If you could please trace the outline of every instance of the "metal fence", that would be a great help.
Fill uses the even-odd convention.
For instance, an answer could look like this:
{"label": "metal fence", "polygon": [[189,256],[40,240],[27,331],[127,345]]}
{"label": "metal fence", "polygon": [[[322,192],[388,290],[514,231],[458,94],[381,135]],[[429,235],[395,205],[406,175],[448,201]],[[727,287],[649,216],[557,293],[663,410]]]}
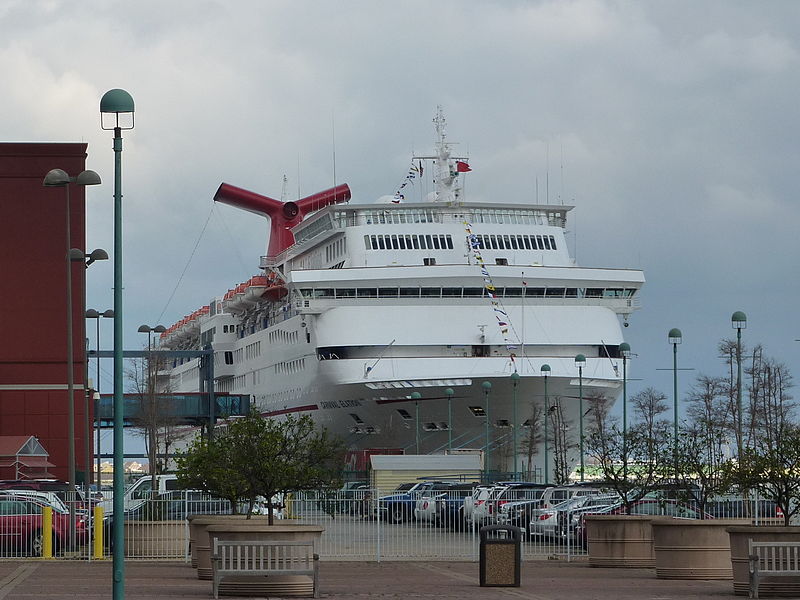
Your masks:
{"label": "metal fence", "polygon": [[[463,499],[450,500],[435,491],[411,500],[381,498],[376,490],[361,489],[342,492],[312,492],[290,494],[276,518],[324,526],[318,552],[323,560],[477,560],[479,548],[479,527],[486,524],[498,524],[498,510],[484,514],[479,520],[464,520]],[[51,555],[63,559],[94,560],[110,558],[114,514],[103,514],[96,508],[79,500],[59,503],[58,499],[39,497],[34,493],[5,491],[0,496],[0,559]],[[189,562],[190,553],[187,516],[193,514],[225,514],[231,512],[230,503],[198,492],[177,491],[143,501],[125,511],[124,538],[126,559],[163,559]],[[584,507],[566,510],[547,510],[528,515],[518,524],[524,527],[522,557],[528,559],[555,557],[569,561],[586,555],[582,516],[599,511]],[[782,523],[782,515],[772,502],[753,497],[745,501],[740,497],[716,498],[705,507],[706,516],[717,518],[745,518],[757,524]],[[699,506],[666,498],[646,498],[637,507],[636,513],[691,518],[699,517]],[[42,508],[50,503],[50,516]],[[400,502],[403,511],[395,510]]]}

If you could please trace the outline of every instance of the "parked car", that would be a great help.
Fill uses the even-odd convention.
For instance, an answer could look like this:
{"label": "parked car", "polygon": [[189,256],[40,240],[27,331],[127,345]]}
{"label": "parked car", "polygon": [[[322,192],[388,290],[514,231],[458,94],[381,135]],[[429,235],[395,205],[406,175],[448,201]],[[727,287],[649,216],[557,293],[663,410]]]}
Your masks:
{"label": "parked car", "polygon": [[604,494],[586,497],[582,504],[573,508],[568,511],[559,514],[559,527],[564,532],[564,536],[571,534],[574,540],[578,540],[581,532],[580,530],[583,514],[597,514],[611,506],[617,506],[620,501],[619,496],[615,493]]}
{"label": "parked car", "polygon": [[376,510],[380,511],[381,518],[393,523],[401,523],[413,519],[417,500],[426,492],[441,484],[441,482],[428,481],[422,482],[401,484],[392,494],[379,498]]}
{"label": "parked car", "polygon": [[[688,505],[670,499],[650,498],[646,497],[633,503],[629,514],[636,515],[670,516],[675,518],[700,519],[701,513]],[[591,512],[584,512],[580,518],[580,523],[576,529],[576,537],[586,548],[587,542],[586,536],[585,517],[589,514],[625,514],[625,506],[620,502]],[[712,514],[702,513],[702,518],[707,519],[713,519]]]}
{"label": "parked car", "polygon": [[529,495],[529,499],[509,502],[505,502],[500,506],[496,516],[496,520],[498,524],[517,526],[526,529],[530,523],[533,511],[542,507],[542,498],[549,488],[543,488],[537,492]]}
{"label": "parked car", "polygon": [[[170,491],[159,496],[151,502],[142,504],[132,509],[125,511],[125,521],[152,520],[184,520],[191,514],[228,514],[232,512],[230,502],[224,499],[215,497],[203,492],[195,491]],[[108,521],[113,521],[113,515]]]}
{"label": "parked car", "polygon": [[540,507],[531,510],[530,520],[528,524],[528,533],[532,536],[548,537],[553,538],[560,537],[561,532],[559,516],[569,511],[579,507],[586,503],[589,497],[587,496],[576,496],[546,508]]}
{"label": "parked car", "polygon": [[769,521],[773,521],[781,520],[781,525],[784,516],[782,510],[774,501],[764,499],[744,501],[742,498],[726,498],[711,501],[706,504],[706,511],[715,518],[741,518],[748,517],[759,520],[764,519]]}
{"label": "parked car", "polygon": [[463,524],[463,510],[465,498],[471,496],[475,483],[452,483],[448,482],[440,485],[424,494],[417,502],[415,510],[415,517],[418,521],[427,522],[444,527],[460,528]]}
{"label": "parked car", "polygon": [[501,482],[493,487],[484,501],[479,499],[472,512],[472,524],[481,525],[492,523],[496,521],[505,504],[517,502],[539,502],[543,494],[550,486],[543,484],[523,482]]}
{"label": "parked car", "polygon": [[491,485],[478,485],[472,488],[472,493],[464,498],[462,513],[466,525],[471,525],[475,523],[478,517],[474,516],[475,510],[478,506],[482,506],[488,499],[495,486]]}
{"label": "parked car", "polygon": [[[0,556],[11,556],[22,553],[34,556],[41,556],[44,548],[43,519],[43,509],[48,506],[52,507],[53,551],[56,555],[68,547],[70,532],[70,514],[50,505],[47,501],[28,495],[16,496],[12,492],[0,496]],[[86,522],[83,518],[77,518],[75,525],[75,536],[74,545],[85,544],[88,538]]]}
{"label": "parked car", "polygon": [[84,497],[84,493],[82,487],[77,487],[73,490],[69,483],[65,481],[54,479],[32,479],[30,480],[0,480],[0,490],[29,490],[54,493],[66,504],[75,503],[76,510],[87,512],[98,502],[90,502]]}

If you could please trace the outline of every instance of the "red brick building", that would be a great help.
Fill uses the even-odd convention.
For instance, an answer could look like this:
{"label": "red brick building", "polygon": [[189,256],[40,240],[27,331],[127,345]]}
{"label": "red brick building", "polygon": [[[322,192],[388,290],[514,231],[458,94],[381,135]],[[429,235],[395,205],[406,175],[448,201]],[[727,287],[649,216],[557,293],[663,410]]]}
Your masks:
{"label": "red brick building", "polygon": [[[66,192],[64,188],[43,186],[43,179],[50,169],[59,168],[74,176],[85,170],[86,143],[0,143],[0,290],[2,297],[0,308],[0,436],[35,436],[49,452],[50,471],[56,478],[67,479],[68,433],[66,275]],[[75,451],[77,480],[82,480],[84,448],[87,441],[92,454],[92,435],[86,435],[86,415],[84,411],[85,332],[84,305],[85,267],[80,261],[72,264],[72,304],[75,399]],[[70,188],[70,211],[71,247],[85,250],[85,188],[72,184]]]}

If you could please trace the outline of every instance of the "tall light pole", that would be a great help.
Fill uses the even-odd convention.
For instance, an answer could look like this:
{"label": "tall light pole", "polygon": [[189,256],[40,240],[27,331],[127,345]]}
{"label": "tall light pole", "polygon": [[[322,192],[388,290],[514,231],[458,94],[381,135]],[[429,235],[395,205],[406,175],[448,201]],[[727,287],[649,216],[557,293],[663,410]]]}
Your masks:
{"label": "tall light pole", "polygon": [[144,324],[138,327],[137,332],[147,334],[147,347],[148,351],[147,358],[147,376],[145,386],[147,396],[148,408],[148,413],[145,417],[145,423],[147,423],[147,428],[149,456],[150,465],[149,465],[152,481],[152,490],[157,490],[156,481],[157,444],[156,435],[156,409],[154,383],[154,379],[152,367],[152,333],[162,333],[166,331],[166,327],[162,325],[151,326]]}
{"label": "tall light pole", "polygon": [[74,540],[75,528],[76,479],[75,474],[75,411],[74,388],[74,367],[73,304],[72,273],[71,220],[70,183],[84,186],[89,185],[96,185],[102,182],[99,176],[95,171],[85,170],[75,177],[70,177],[63,169],[52,169],[45,176],[42,184],[46,187],[63,187],[65,191],[66,203],[66,224],[65,228],[66,248],[65,258],[66,268],[66,305],[67,369],[67,387],[68,409],[67,426],[68,448],[68,482],[70,494],[70,540]]}
{"label": "tall light pole", "polygon": [[[84,425],[85,429],[84,438],[84,483],[87,499],[89,496],[89,488],[91,469],[90,451],[91,433],[91,423],[89,407],[90,393],[88,386],[89,373],[88,358],[86,358],[85,353],[88,347],[84,346],[84,384],[83,388],[84,406]],[[92,264],[97,261],[108,260],[109,256],[104,249],[95,249],[90,253],[86,253],[79,249],[75,248],[70,248],[70,262],[84,262],[86,270]],[[81,310],[86,314],[86,287],[85,282],[81,289]],[[87,341],[85,331],[85,321],[82,328],[84,334],[82,338]]]}
{"label": "tall light pole", "polygon": [[582,384],[582,377],[583,369],[586,364],[586,358],[582,353],[575,356],[575,364],[578,368],[579,374],[579,441],[580,463],[580,481],[584,483],[585,479],[584,446],[584,402]]}
{"label": "tall light pole", "polygon": [[416,454],[419,455],[420,453],[420,438],[419,415],[419,400],[421,397],[421,393],[414,391],[416,392],[412,392],[410,397],[415,401],[415,436]]}
{"label": "tall light pole", "polygon": [[88,309],[85,313],[86,319],[96,319],[96,346],[97,350],[96,365],[96,377],[95,388],[96,400],[94,405],[96,425],[96,466],[98,491],[100,490],[101,482],[101,453],[100,448],[101,442],[100,437],[99,414],[99,394],[101,373],[100,368],[100,318],[114,318],[114,310],[108,309],[101,313],[95,309]]}
{"label": "tall light pole", "polygon": [[452,431],[453,427],[452,414],[452,399],[455,391],[451,388],[446,388],[444,391],[447,397],[448,403],[448,451],[452,450]]}
{"label": "tall light pole", "polygon": [[113,541],[112,596],[113,600],[122,600],[124,596],[124,439],[123,427],[124,391],[123,334],[122,279],[122,139],[121,131],[133,128],[134,102],[130,94],[122,89],[113,89],[104,94],[100,101],[101,129],[114,131],[113,148],[115,156],[114,169],[114,286],[113,292],[115,313],[113,346],[114,432],[113,441],[114,447],[113,470],[113,509],[114,515],[112,537]]}
{"label": "tall light pole", "polygon": [[549,417],[548,377],[551,371],[549,364],[543,364],[540,370],[544,380],[544,483],[549,485],[549,456],[548,452],[549,448],[548,421]]}
{"label": "tall light pole", "polygon": [[627,360],[631,354],[631,349],[629,344],[623,341],[619,346],[619,351],[622,357],[623,367],[623,462],[623,477],[627,482],[627,466],[628,462],[627,449],[628,438],[627,437],[627,389],[626,385],[627,381]]}
{"label": "tall light pole", "polygon": [[674,405],[673,410],[673,434],[674,438],[673,443],[673,449],[675,465],[674,470],[674,475],[677,483],[678,471],[678,393],[677,374],[678,370],[677,363],[677,346],[682,343],[682,334],[679,328],[672,328],[668,334],[669,343],[673,345],[673,401]]}
{"label": "tall light pole", "polygon": [[485,380],[482,385],[485,401],[485,443],[484,458],[485,462],[484,467],[487,483],[488,481],[490,462],[490,437],[489,433],[490,421],[490,393],[492,386],[491,382]]}
{"label": "tall light pole", "polygon": [[737,330],[737,410],[738,414],[737,419],[737,451],[738,453],[737,460],[741,460],[744,445],[743,434],[743,417],[742,384],[742,353],[741,336],[742,329],[746,328],[747,322],[746,315],[741,311],[735,311],[731,318],[732,327]]}
{"label": "tall light pole", "polygon": [[517,402],[517,388],[520,377],[519,373],[515,371],[511,376],[513,391],[512,405],[513,419],[512,428],[513,426],[513,458],[514,478],[516,481],[518,474],[518,437],[517,433],[518,425]]}

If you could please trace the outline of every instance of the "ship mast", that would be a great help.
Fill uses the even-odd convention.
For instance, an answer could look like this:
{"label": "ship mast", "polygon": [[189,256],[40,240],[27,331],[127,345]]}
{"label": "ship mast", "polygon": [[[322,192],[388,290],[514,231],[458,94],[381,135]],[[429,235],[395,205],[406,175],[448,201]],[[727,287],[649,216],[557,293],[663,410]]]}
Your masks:
{"label": "ship mast", "polygon": [[446,122],[441,104],[439,105],[433,121],[436,133],[436,138],[435,156],[415,156],[412,160],[433,160],[434,186],[434,201],[444,203],[457,203],[461,200],[462,190],[455,161],[460,160],[466,161],[466,157],[452,157],[450,145],[446,139]]}

